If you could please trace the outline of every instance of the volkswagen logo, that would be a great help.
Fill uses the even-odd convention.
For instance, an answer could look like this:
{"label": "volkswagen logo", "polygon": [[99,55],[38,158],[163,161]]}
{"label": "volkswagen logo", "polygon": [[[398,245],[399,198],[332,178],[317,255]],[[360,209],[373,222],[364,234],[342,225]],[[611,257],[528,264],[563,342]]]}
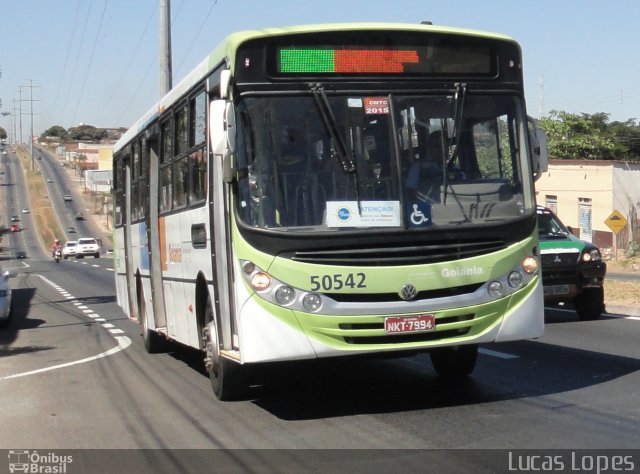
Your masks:
{"label": "volkswagen logo", "polygon": [[562,260],[561,259],[559,255],[555,255],[554,262],[555,263],[561,263]]}
{"label": "volkswagen logo", "polygon": [[414,300],[416,298],[417,294],[418,293],[416,287],[411,284],[405,284],[400,291],[399,294],[402,299],[406,301]]}

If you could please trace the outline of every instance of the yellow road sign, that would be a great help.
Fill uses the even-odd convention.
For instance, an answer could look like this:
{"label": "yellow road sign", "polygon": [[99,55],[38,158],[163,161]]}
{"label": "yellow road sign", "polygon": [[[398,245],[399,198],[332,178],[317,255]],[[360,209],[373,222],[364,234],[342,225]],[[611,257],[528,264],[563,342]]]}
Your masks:
{"label": "yellow road sign", "polygon": [[604,223],[616,234],[626,226],[628,222],[626,218],[618,211],[615,209],[605,221]]}

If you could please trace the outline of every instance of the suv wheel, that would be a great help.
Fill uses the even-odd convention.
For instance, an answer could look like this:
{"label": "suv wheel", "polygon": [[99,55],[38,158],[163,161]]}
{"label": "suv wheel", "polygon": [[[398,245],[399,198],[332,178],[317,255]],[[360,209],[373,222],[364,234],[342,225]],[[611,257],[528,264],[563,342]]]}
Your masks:
{"label": "suv wheel", "polygon": [[603,288],[586,288],[577,298],[575,302],[575,308],[578,315],[581,320],[594,320],[599,319],[604,310],[604,293]]}

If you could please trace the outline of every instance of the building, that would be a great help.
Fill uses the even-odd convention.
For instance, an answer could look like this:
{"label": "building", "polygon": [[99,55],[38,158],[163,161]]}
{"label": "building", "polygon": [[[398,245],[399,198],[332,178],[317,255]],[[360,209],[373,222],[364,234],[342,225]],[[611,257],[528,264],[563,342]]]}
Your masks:
{"label": "building", "polygon": [[[536,183],[536,191],[538,204],[551,208],[567,226],[571,226],[574,233],[584,240],[592,242],[602,248],[613,247],[626,250],[631,242],[640,242],[640,237],[637,232],[640,206],[640,164],[617,161],[591,160],[550,160],[548,171],[542,175]],[[628,222],[616,235],[607,224],[607,221],[614,211],[618,211]]]}

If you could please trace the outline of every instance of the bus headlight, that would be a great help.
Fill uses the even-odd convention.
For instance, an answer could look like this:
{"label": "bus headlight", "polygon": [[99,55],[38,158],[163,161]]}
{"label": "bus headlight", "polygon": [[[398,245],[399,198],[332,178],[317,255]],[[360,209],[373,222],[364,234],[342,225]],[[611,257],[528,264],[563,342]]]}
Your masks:
{"label": "bus headlight", "polygon": [[271,284],[271,279],[269,275],[263,272],[257,272],[251,276],[250,284],[255,291],[263,291],[267,289]]}
{"label": "bus headlight", "polygon": [[499,281],[492,281],[488,286],[488,292],[492,297],[497,298],[503,297],[505,293],[505,289],[503,284]]}
{"label": "bus headlight", "polygon": [[287,285],[283,285],[278,287],[275,293],[275,298],[277,302],[281,305],[286,306],[292,303],[295,299],[296,294],[295,290],[291,287]]}
{"label": "bus headlight", "polygon": [[322,299],[320,295],[315,293],[307,293],[303,298],[302,302],[305,309],[309,312],[317,312],[322,306]]}
{"label": "bus headlight", "polygon": [[538,262],[536,258],[531,256],[525,258],[522,263],[522,266],[525,272],[529,274],[533,274],[537,272],[538,268]]}
{"label": "bus headlight", "polygon": [[522,286],[524,281],[524,277],[521,272],[517,271],[512,271],[508,276],[508,283],[511,288],[517,289],[521,287]]}

